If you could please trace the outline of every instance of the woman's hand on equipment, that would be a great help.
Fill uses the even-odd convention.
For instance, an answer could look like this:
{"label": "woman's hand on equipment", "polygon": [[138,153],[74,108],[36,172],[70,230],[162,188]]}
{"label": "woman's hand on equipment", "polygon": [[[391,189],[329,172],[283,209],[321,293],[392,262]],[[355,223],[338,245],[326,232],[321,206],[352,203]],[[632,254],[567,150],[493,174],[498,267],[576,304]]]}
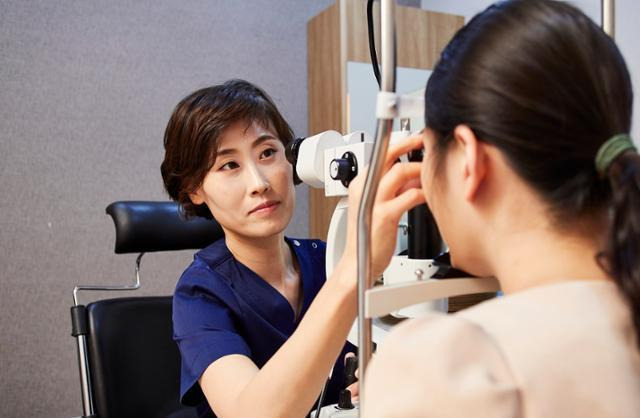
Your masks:
{"label": "woman's hand on equipment", "polygon": [[[424,196],[420,183],[421,162],[397,163],[399,157],[413,150],[421,148],[423,144],[421,135],[416,134],[390,147],[387,153],[373,208],[371,224],[371,257],[372,277],[376,278],[380,276],[390,261],[396,245],[397,229],[400,218],[405,212],[414,207],[425,202]],[[347,239],[343,260],[347,259],[356,260],[357,256],[356,238],[357,234],[357,216],[366,177],[366,169],[360,172],[350,185],[348,202],[349,212]]]}

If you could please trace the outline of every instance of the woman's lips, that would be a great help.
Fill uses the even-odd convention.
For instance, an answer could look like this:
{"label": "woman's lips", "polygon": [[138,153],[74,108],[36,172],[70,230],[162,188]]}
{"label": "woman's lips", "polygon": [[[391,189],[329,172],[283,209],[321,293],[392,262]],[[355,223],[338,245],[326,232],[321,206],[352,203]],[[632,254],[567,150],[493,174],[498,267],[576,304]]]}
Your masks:
{"label": "woman's lips", "polygon": [[269,201],[264,203],[257,206],[248,213],[250,214],[268,214],[276,210],[280,203],[276,201]]}

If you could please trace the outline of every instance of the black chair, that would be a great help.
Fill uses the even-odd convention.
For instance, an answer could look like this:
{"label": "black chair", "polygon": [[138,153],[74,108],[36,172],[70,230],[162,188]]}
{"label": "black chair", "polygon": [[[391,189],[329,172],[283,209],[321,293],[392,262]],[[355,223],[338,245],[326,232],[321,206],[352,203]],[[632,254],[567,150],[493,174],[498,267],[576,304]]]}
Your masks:
{"label": "black chair", "polygon": [[172,297],[129,297],[96,301],[85,306],[78,303],[78,292],[89,290],[111,291],[134,290],[140,288],[139,269],[142,256],[146,252],[198,249],[206,246],[223,236],[220,226],[215,222],[199,218],[186,221],[181,215],[177,205],[171,202],[151,202],[130,201],[113,203],[105,210],[113,218],[116,230],[115,253],[140,253],[136,261],[135,284],[122,286],[76,286],[73,291],[74,305],[71,309],[72,321],[72,334],[77,340],[84,417],[196,417],[194,409],[180,406],[179,398],[180,355],[172,337]]}

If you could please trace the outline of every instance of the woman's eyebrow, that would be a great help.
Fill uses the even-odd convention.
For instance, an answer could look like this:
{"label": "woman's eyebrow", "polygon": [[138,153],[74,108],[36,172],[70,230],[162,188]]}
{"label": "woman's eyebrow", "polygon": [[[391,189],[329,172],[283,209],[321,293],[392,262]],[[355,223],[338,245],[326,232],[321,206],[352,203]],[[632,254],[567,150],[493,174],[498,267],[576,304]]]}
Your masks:
{"label": "woman's eyebrow", "polygon": [[257,137],[254,141],[252,145],[252,147],[255,147],[268,140],[277,139],[273,135],[265,133]]}
{"label": "woman's eyebrow", "polygon": [[225,148],[227,149],[222,149],[217,151],[216,154],[216,158],[220,156],[222,156],[236,153],[238,151],[234,148]]}
{"label": "woman's eyebrow", "polygon": [[[268,140],[273,140],[278,139],[271,134],[263,134],[259,136],[253,141],[252,145],[253,149],[262,143]],[[216,156],[222,156],[232,154],[237,152],[237,148],[226,148],[219,150],[216,152]]]}

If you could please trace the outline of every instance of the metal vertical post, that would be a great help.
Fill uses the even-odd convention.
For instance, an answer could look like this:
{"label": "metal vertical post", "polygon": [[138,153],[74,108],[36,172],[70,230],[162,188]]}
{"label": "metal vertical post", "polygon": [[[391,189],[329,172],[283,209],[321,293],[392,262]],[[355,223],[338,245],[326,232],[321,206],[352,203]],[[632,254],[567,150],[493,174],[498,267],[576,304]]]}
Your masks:
{"label": "metal vertical post", "polygon": [[[369,287],[372,279],[371,264],[371,221],[373,206],[378,185],[381,177],[387,150],[390,140],[393,123],[393,119],[384,119],[378,118],[375,143],[358,213],[357,243],[358,251],[358,310],[359,386],[359,417],[364,416],[364,383],[367,366],[372,354],[372,336],[371,319],[365,317],[365,294]],[[381,91],[388,92],[395,92],[395,0],[381,0],[381,50],[382,56]]]}
{"label": "metal vertical post", "polygon": [[77,338],[78,358],[80,367],[80,374],[82,398],[84,417],[94,417],[94,407],[93,403],[89,367],[89,361],[87,352],[86,335],[78,335]]}
{"label": "metal vertical post", "polygon": [[601,13],[602,23],[602,27],[605,33],[606,33],[613,39],[615,39],[615,0],[602,0]]}

